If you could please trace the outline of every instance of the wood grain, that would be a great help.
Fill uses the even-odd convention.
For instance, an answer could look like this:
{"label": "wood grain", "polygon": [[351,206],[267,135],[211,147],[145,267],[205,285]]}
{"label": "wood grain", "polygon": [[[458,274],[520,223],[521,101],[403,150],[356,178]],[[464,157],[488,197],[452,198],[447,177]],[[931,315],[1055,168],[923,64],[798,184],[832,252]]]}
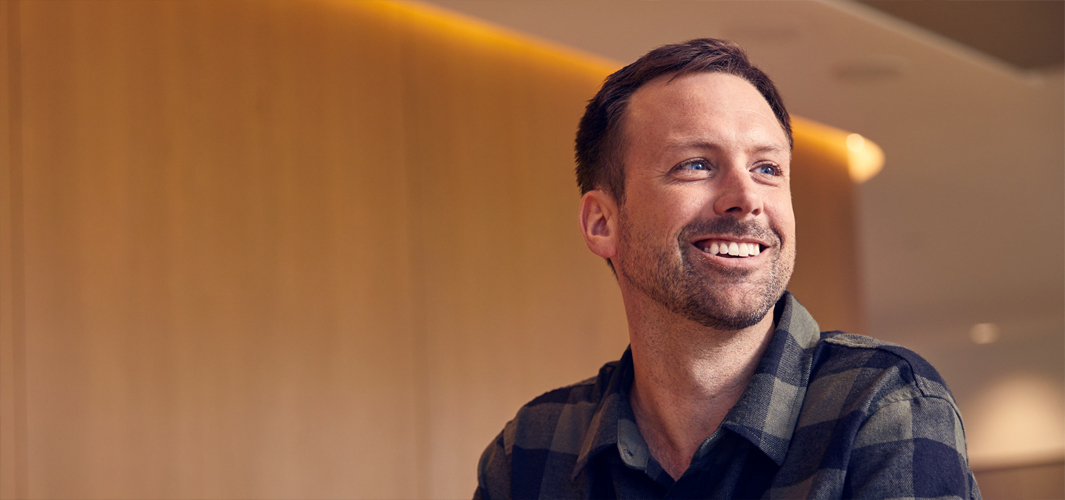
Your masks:
{"label": "wood grain", "polygon": [[[573,180],[572,140],[578,117],[609,68],[504,32],[430,14],[410,4],[366,2],[56,0],[45,2],[4,1],[0,23],[11,42],[3,50],[3,159],[0,190],[0,498],[457,498],[471,495],[478,454],[522,403],[549,389],[591,376],[602,363],[619,357],[628,339],[619,293],[607,266],[585,249],[576,227],[578,192]],[[792,284],[817,317],[847,327],[857,313],[851,186],[845,169],[798,144],[795,158],[800,270]]]}

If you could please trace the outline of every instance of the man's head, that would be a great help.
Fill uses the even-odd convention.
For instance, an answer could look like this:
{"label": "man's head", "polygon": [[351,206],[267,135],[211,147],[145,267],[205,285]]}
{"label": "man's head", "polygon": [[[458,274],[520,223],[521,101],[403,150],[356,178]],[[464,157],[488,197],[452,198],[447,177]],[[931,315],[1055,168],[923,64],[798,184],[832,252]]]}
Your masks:
{"label": "man's head", "polygon": [[[613,263],[627,304],[655,304],[675,314],[705,326],[735,330],[759,323],[783,292],[795,265],[794,220],[790,195],[791,139],[787,115],[771,82],[745,61],[728,63],[717,69],[723,52],[742,55],[732,44],[710,40],[700,40],[681,45],[661,48],[612,76],[590,105],[578,136],[578,147],[589,135],[584,125],[597,120],[587,115],[602,110],[606,148],[599,147],[599,156],[612,157],[599,172],[600,180],[587,180],[581,206],[581,227],[590,250]],[[676,52],[688,54],[681,59],[702,61],[671,70],[657,69],[674,67],[646,62],[673,58]],[[615,90],[637,80],[619,99],[601,98],[616,80]],[[611,106],[621,110],[611,121]]]}

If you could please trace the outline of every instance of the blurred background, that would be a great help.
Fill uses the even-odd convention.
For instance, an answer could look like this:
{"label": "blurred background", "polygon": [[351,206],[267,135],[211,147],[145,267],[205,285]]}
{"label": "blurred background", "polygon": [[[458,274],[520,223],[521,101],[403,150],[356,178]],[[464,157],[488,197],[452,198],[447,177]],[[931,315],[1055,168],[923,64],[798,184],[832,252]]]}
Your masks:
{"label": "blurred background", "polygon": [[796,122],[794,191],[800,258],[791,288],[825,329],[845,329],[901,344],[927,357],[947,379],[962,411],[972,465],[986,498],[1065,498],[1065,3],[1058,1],[869,1],[773,2],[589,0],[437,0],[431,3],[351,1],[0,0],[0,498],[460,498],[472,495],[478,454],[524,402],[552,388],[584,379],[625,350],[627,334],[619,293],[607,267],[585,249],[577,229],[571,141],[583,107],[606,75],[657,45],[705,36],[733,39],[776,81]]}

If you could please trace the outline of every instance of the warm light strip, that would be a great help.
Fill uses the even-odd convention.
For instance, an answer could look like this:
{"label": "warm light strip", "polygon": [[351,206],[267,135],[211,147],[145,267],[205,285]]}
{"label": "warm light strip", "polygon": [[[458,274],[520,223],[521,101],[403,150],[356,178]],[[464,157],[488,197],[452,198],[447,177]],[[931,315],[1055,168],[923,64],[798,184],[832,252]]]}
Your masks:
{"label": "warm light strip", "polygon": [[883,167],[885,157],[881,148],[874,142],[860,135],[848,132],[813,121],[793,116],[792,121],[794,138],[796,142],[801,142],[829,152],[845,156],[850,178],[854,183],[863,183],[878,174]]}
{"label": "warm light strip", "polygon": [[480,44],[506,47],[536,56],[586,68],[590,71],[600,72],[605,77],[623,66],[620,63],[576,50],[565,46],[507,29],[497,25],[423,2],[404,0],[353,0],[349,4],[361,8],[401,16],[407,21],[421,24],[427,28],[436,30]]}
{"label": "warm light strip", "polygon": [[[429,4],[415,1],[381,0],[355,0],[348,4],[359,8],[378,11],[383,14],[402,16],[407,20],[422,24],[427,28],[437,30],[481,44],[509,48],[546,59],[585,68],[590,72],[599,72],[605,77],[620,68],[622,64],[511,30]],[[822,150],[830,154],[845,156],[850,178],[856,183],[862,183],[878,174],[884,163],[884,153],[878,145],[864,137],[809,120],[792,116],[793,132],[795,140]]]}

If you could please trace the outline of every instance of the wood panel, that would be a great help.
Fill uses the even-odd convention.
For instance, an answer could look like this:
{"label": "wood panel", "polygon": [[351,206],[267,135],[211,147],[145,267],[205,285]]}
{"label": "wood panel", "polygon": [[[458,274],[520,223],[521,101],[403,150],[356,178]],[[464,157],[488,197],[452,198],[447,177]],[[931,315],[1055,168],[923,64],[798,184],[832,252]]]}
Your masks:
{"label": "wood panel", "polygon": [[19,3],[3,1],[0,5],[0,64],[0,498],[21,498],[26,496],[25,339],[23,254],[22,181],[21,90],[20,69]]}
{"label": "wood panel", "polygon": [[585,103],[605,77],[607,69],[508,38],[473,32],[456,37],[449,26],[426,22],[409,40],[406,118],[411,125],[409,177],[418,209],[412,213],[418,287],[425,298],[422,312],[426,339],[429,413],[428,488],[438,498],[470,497],[475,485],[475,466],[482,451],[523,403],[548,390],[592,376],[604,362],[619,358],[627,343],[627,329],[617,286],[605,263],[587,251],[576,225],[579,193],[573,177],[572,140]]}
{"label": "wood panel", "polygon": [[982,497],[988,500],[1031,500],[1065,498],[1065,463],[1060,459],[1050,461],[999,468],[974,470],[974,475],[980,487]]}
{"label": "wood panel", "polygon": [[25,264],[28,491],[33,498],[353,497],[411,497],[416,493],[407,470],[415,455],[413,362],[411,344],[406,183],[396,153],[403,147],[398,34],[393,25],[341,5],[280,2],[56,2],[21,3]]}
{"label": "wood panel", "polygon": [[[413,4],[367,2],[3,1],[2,156],[0,187],[0,498],[453,498],[471,495],[478,454],[522,403],[547,390],[591,376],[602,363],[620,356],[628,337],[617,286],[605,264],[586,250],[577,229],[571,140],[584,105],[612,66]],[[853,250],[852,187],[842,166],[798,143],[794,192],[799,226],[799,271],[791,287],[831,327],[856,306],[852,260],[829,251]]]}
{"label": "wood panel", "polygon": [[846,133],[797,117],[793,122],[795,143],[793,151],[791,187],[797,227],[797,254],[795,271],[789,289],[811,313],[823,331],[840,330],[856,333],[866,333],[862,311],[861,278],[859,274],[860,250],[857,237],[856,188],[849,175],[847,150],[843,138]]}

